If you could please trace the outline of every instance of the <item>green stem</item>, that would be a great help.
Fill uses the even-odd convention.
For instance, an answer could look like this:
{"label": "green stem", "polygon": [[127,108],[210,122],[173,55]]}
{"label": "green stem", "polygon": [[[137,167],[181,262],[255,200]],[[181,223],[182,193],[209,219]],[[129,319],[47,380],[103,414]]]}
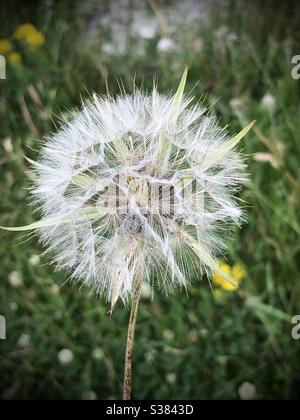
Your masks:
{"label": "green stem", "polygon": [[135,281],[132,299],[131,313],[130,314],[128,329],[127,341],[125,357],[124,383],[123,388],[123,400],[131,400],[132,378],[132,357],[134,344],[135,330],[138,310],[141,292],[142,277],[138,276]]}

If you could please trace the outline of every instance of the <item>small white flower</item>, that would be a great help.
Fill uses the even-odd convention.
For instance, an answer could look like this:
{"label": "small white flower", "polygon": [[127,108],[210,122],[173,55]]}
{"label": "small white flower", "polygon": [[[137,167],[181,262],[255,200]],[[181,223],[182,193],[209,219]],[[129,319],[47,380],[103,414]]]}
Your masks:
{"label": "small white flower", "polygon": [[8,277],[9,282],[12,287],[16,288],[22,285],[23,283],[23,279],[21,273],[20,273],[16,271],[12,271],[14,272],[10,273],[9,278]]}
{"label": "small white flower", "polygon": [[98,347],[93,350],[92,355],[95,360],[102,360],[104,357],[104,353],[102,349]]}
{"label": "small white flower", "polygon": [[201,328],[203,329],[200,329],[199,334],[202,336],[200,337],[204,337],[204,338],[208,336],[208,330],[205,328]]}
{"label": "small white flower", "polygon": [[239,111],[243,110],[245,106],[245,98],[243,97],[233,97],[229,102],[230,107],[234,110]]}
{"label": "small white flower", "polygon": [[158,24],[156,19],[152,18],[147,18],[142,16],[142,17],[136,19],[133,23],[133,31],[140,37],[144,39],[152,39],[155,37],[157,30]]}
{"label": "small white flower", "polygon": [[172,373],[168,373],[166,376],[166,380],[169,384],[173,384],[175,383],[177,378],[176,374]]}
{"label": "small white flower", "polygon": [[102,47],[103,52],[108,55],[112,55],[116,54],[116,49],[113,43],[111,42],[107,42],[103,44]]}
{"label": "small white flower", "polygon": [[19,347],[23,348],[28,347],[31,341],[31,337],[29,335],[25,334],[24,334],[22,335],[21,335],[18,341],[18,343]]}
{"label": "small white flower", "polygon": [[139,36],[142,38],[147,39],[151,39],[155,37],[156,31],[156,27],[153,25],[144,25],[146,26],[141,26],[139,29]]}
{"label": "small white flower", "polygon": [[272,111],[274,111],[276,107],[276,100],[274,96],[270,94],[266,94],[262,97],[261,102],[262,106],[267,110]]}
{"label": "small white flower", "polygon": [[241,400],[252,400],[256,399],[256,386],[248,382],[245,382],[239,387],[238,392],[239,396]]}
{"label": "small white flower", "polygon": [[146,352],[145,357],[148,363],[149,362],[153,362],[156,356],[156,352],[157,353],[155,349],[151,348]]}
{"label": "small white flower", "polygon": [[173,331],[168,329],[163,331],[163,338],[167,341],[173,341],[175,339],[175,335]]}
{"label": "small white flower", "polygon": [[174,41],[172,39],[168,38],[162,38],[158,41],[157,46],[157,50],[161,52],[168,52],[174,49],[176,45]]}
{"label": "small white flower", "polygon": [[68,349],[62,349],[58,354],[58,362],[59,360],[60,364],[65,365],[71,364],[73,362],[74,358],[72,351]]}
{"label": "small white flower", "polygon": [[145,282],[143,282],[141,288],[141,296],[145,299],[151,299],[153,292],[152,288],[149,283]]}
{"label": "small white flower", "polygon": [[34,267],[38,266],[40,263],[40,256],[38,255],[34,255],[36,254],[32,255],[29,258],[29,264]]}
{"label": "small white flower", "polygon": [[8,153],[12,153],[13,151],[13,146],[11,138],[7,138],[3,140],[3,146],[4,150]]}

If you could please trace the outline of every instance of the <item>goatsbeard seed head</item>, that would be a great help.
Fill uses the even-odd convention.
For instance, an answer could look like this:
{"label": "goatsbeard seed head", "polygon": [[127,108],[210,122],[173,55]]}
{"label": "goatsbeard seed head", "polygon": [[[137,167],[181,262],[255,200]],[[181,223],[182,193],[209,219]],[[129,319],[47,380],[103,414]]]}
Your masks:
{"label": "goatsbeard seed head", "polygon": [[205,115],[205,109],[198,104],[190,106],[192,98],[183,96],[181,91],[173,96],[160,96],[155,87],[151,95],[136,91],[131,95],[124,95],[116,98],[95,96],[56,133],[47,139],[41,151],[39,161],[33,166],[36,173],[36,183],[32,191],[32,203],[41,210],[42,218],[38,226],[38,234],[57,267],[71,272],[71,278],[91,287],[92,291],[107,298],[114,304],[119,296],[125,302],[132,292],[134,278],[138,274],[143,276],[144,281],[168,293],[176,286],[185,287],[192,278],[200,278],[203,273],[210,274],[217,266],[216,259],[224,248],[223,240],[232,226],[242,221],[242,213],[234,197],[243,179],[244,163],[235,149],[239,137],[228,140],[227,132],[219,127],[215,118]]}

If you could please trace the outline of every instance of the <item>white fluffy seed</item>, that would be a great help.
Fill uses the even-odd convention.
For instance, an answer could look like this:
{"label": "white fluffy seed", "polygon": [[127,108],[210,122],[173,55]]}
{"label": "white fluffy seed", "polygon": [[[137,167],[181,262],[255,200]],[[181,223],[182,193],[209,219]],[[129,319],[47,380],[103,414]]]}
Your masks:
{"label": "white fluffy seed", "polygon": [[58,360],[61,365],[68,365],[72,363],[74,359],[74,357],[72,351],[68,349],[62,349],[58,354]]}
{"label": "white fluffy seed", "polygon": [[[119,297],[126,302],[133,291],[134,278],[141,274],[148,284],[156,284],[158,290],[168,293],[173,291],[176,286],[186,287],[191,277],[197,278],[205,272],[208,276],[217,266],[217,257],[223,250],[226,231],[242,221],[242,212],[234,197],[244,179],[244,161],[234,149],[240,137],[229,140],[226,130],[219,128],[215,118],[205,115],[205,109],[199,104],[191,105],[193,98],[183,95],[184,75],[176,95],[162,96],[154,89],[152,93],[145,94],[137,90],[131,95],[123,95],[115,99],[96,96],[62,126],[60,130],[46,141],[37,163],[33,164],[37,182],[32,191],[32,204],[41,210],[43,217],[36,225],[40,239],[57,268],[70,272],[72,279],[82,282],[97,294],[110,300],[113,307]],[[164,49],[172,44],[171,39],[162,43]],[[150,288],[146,292],[144,284],[143,294],[150,297]]]}

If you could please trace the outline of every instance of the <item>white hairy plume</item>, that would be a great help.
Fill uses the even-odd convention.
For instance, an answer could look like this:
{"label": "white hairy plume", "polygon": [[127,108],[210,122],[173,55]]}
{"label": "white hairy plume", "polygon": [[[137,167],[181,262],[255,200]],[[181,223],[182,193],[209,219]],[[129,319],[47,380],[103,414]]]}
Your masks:
{"label": "white hairy plume", "polygon": [[155,87],[150,95],[136,91],[131,95],[123,95],[114,99],[110,97],[94,97],[61,128],[59,132],[47,139],[37,162],[33,164],[36,175],[36,184],[32,191],[33,203],[42,213],[41,220],[23,229],[37,229],[41,241],[57,267],[71,272],[71,279],[77,280],[92,288],[93,292],[105,297],[114,305],[119,297],[125,302],[132,292],[134,279],[138,274],[147,282],[168,293],[176,286],[185,287],[191,278],[200,278],[203,273],[210,274],[212,270],[218,270],[216,259],[223,249],[223,240],[230,228],[242,220],[242,213],[234,197],[243,179],[244,162],[235,150],[238,141],[251,129],[252,123],[229,141],[226,130],[219,128],[215,118],[205,115],[205,109],[198,104],[191,106],[192,98],[183,95],[186,78],[186,70],[176,94],[168,97],[159,95]]}

